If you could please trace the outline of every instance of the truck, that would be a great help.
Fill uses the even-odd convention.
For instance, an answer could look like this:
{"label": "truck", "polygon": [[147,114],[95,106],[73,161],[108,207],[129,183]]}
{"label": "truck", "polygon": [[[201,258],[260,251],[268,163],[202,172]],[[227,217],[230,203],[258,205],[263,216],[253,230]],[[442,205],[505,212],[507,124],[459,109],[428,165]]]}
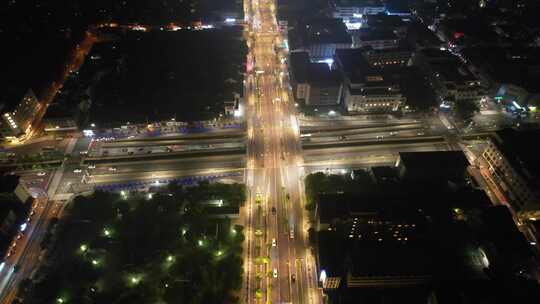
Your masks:
{"label": "truck", "polygon": [[294,239],[294,219],[292,215],[293,214],[289,214],[289,222],[288,220],[289,228],[289,235],[290,239]]}

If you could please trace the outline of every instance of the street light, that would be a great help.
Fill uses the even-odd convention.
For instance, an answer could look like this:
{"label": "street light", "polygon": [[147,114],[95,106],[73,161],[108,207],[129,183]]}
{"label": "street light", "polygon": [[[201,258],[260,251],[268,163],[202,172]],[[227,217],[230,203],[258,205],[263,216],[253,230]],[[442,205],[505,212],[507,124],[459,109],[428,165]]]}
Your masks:
{"label": "street light", "polygon": [[87,251],[88,248],[86,244],[81,244],[80,247],[80,251],[83,252]]}
{"label": "street light", "polygon": [[111,236],[111,231],[109,229],[105,228],[103,231],[104,236],[108,237]]}

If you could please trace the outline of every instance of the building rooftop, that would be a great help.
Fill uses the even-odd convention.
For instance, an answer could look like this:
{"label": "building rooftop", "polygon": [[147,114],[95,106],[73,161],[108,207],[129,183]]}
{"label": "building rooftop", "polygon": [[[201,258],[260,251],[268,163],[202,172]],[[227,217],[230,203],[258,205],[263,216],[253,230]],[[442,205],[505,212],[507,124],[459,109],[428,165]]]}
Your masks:
{"label": "building rooftop", "polygon": [[339,72],[335,70],[331,70],[329,66],[325,63],[310,63],[308,66],[308,73],[306,79],[308,83],[316,85],[339,85],[341,82],[341,78]]}
{"label": "building rooftop", "polygon": [[4,175],[0,175],[0,193],[13,193],[18,185],[19,183],[19,179],[20,177],[16,175],[11,175],[8,174]]}
{"label": "building rooftop", "polygon": [[433,255],[428,252],[429,247],[423,248],[417,244],[380,242],[373,242],[358,240],[357,238],[351,239],[344,237],[340,237],[338,233],[333,231],[321,231],[319,234],[319,261],[321,269],[325,270],[328,276],[344,276],[348,274],[354,277],[382,276],[414,276],[423,275],[430,276],[433,262]]}
{"label": "building rooftop", "polygon": [[8,87],[0,96],[0,113],[13,112],[19,104],[29,90],[28,88]]}
{"label": "building rooftop", "polygon": [[428,49],[424,49],[420,50],[420,52],[427,60],[430,63],[434,61],[441,60],[447,61],[452,60],[459,60],[458,58],[448,51],[446,50],[437,49],[431,48],[426,48]]}
{"label": "building rooftop", "polygon": [[379,167],[372,167],[371,170],[375,178],[375,182],[379,184],[396,183],[400,180],[399,179],[398,173],[395,167],[386,166],[383,166]]}
{"label": "building rooftop", "polygon": [[446,62],[436,62],[430,63],[431,68],[434,72],[439,74],[445,81],[459,82],[461,83],[470,81],[474,81],[478,80],[472,73],[468,71],[466,67],[458,64],[452,61]]}
{"label": "building rooftop", "polygon": [[360,35],[359,34],[359,39],[362,41],[369,41],[388,40],[398,40],[398,38],[394,33],[393,31],[389,30],[370,30],[368,31],[362,31]]}
{"label": "building rooftop", "polygon": [[309,53],[305,52],[291,52],[289,58],[290,56],[290,68],[292,72],[293,79],[298,83],[302,83],[306,82],[307,77],[308,73],[308,67],[310,63]]}
{"label": "building rooftop", "polygon": [[505,261],[505,263],[518,264],[523,262],[532,256],[531,246],[530,246],[525,237],[518,229],[507,206],[502,205],[489,208],[483,212],[482,218],[486,227],[485,228],[486,237],[495,248],[498,256],[502,257]]}
{"label": "building rooftop", "polygon": [[531,183],[532,189],[540,189],[540,160],[538,156],[538,149],[534,148],[534,143],[540,136],[540,130],[523,130],[519,131],[512,129],[505,129],[496,132],[496,134],[493,138],[495,144],[499,150],[503,153],[507,160],[511,163],[512,167],[530,183]]}
{"label": "building rooftop", "polygon": [[422,179],[435,181],[437,179],[441,179],[455,181],[463,180],[467,168],[469,164],[468,160],[462,151],[438,151],[434,152],[399,152],[399,166],[405,168],[405,176],[415,179]]}
{"label": "building rooftop", "polygon": [[370,96],[381,95],[385,96],[392,95],[399,95],[401,94],[400,90],[388,90],[388,88],[382,87],[372,87],[368,86],[361,88],[349,88],[351,94],[356,95],[372,95]]}
{"label": "building rooftop", "polygon": [[363,17],[366,19],[367,25],[371,28],[383,29],[384,28],[388,29],[400,27],[405,26],[405,22],[399,16],[395,16],[383,14],[379,14],[377,15],[370,15]]}
{"label": "building rooftop", "polygon": [[473,48],[465,48],[462,52],[463,56],[472,64],[479,68],[483,69],[494,81],[501,84],[506,83],[513,84],[524,88],[532,93],[540,93],[540,48],[536,47],[526,48],[521,48],[517,47],[511,48],[483,47],[475,47]]}
{"label": "building rooftop", "polygon": [[306,22],[300,23],[303,40],[306,45],[327,44],[333,43],[338,44],[349,44],[353,42],[347,30],[345,25],[341,19],[329,18],[314,18],[316,19],[311,19]]}
{"label": "building rooftop", "polygon": [[293,78],[297,83],[306,83],[324,85],[339,85],[341,82],[341,77],[338,71],[329,69],[331,68],[325,63],[310,63],[308,52],[294,52],[290,54],[290,68],[292,72]]}

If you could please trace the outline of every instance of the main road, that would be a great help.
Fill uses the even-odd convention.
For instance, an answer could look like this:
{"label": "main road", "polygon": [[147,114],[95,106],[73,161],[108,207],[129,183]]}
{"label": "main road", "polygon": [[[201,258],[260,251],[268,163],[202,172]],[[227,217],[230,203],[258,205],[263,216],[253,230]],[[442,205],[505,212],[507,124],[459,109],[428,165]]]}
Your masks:
{"label": "main road", "polygon": [[305,203],[302,180],[302,158],[299,129],[294,103],[289,97],[288,84],[283,76],[288,73],[283,54],[276,50],[276,45],[281,43],[281,37],[277,26],[274,2],[269,0],[246,1],[249,27],[249,51],[248,73],[246,84],[248,143],[248,185],[250,190],[249,201],[247,205],[247,248],[245,289],[242,295],[246,303],[321,303],[316,281],[316,267],[307,247],[307,225],[303,207]]}

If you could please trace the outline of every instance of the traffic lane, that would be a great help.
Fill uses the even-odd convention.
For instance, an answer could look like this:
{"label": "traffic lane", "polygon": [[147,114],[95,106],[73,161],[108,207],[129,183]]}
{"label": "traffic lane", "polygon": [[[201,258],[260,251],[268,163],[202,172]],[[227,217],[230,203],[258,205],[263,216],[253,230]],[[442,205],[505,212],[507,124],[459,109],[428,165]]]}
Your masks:
{"label": "traffic lane", "polygon": [[244,142],[243,136],[241,137],[236,137],[228,139],[221,138],[213,139],[180,139],[170,140],[148,141],[119,141],[105,142],[99,143],[102,148],[116,148],[137,147],[160,146],[187,145],[207,145],[223,143],[240,143]]}
{"label": "traffic lane", "polygon": [[[123,138],[113,138],[109,140],[116,141],[147,141],[166,140],[170,139],[191,138],[203,138],[222,137],[237,136],[238,134],[242,134],[244,130],[236,128],[210,128],[201,132],[185,133],[173,132],[169,133],[161,134],[157,136],[150,136],[144,133],[143,134],[133,135]],[[96,140],[100,140],[100,137],[96,137]]]}
{"label": "traffic lane", "polygon": [[[296,278],[298,278],[295,267],[298,256],[298,252],[295,247],[296,231],[296,223],[298,216],[298,210],[293,206],[297,196],[295,191],[291,188],[298,182],[293,178],[295,177],[290,175],[291,168],[284,168],[283,172],[284,178],[285,193],[284,194],[285,198],[283,203],[289,213],[283,216],[284,226],[285,224],[283,237],[288,246],[288,249],[291,254],[287,262],[288,274],[287,272],[286,280],[290,287],[293,302],[298,303],[304,303],[300,300],[300,296],[296,287],[296,282],[292,282],[293,273]],[[291,237],[291,230],[293,231],[292,238]]]}
{"label": "traffic lane", "polygon": [[54,139],[54,137],[50,136],[42,138],[45,140],[34,141],[34,142],[21,145],[11,146],[7,145],[6,148],[9,152],[13,152],[17,155],[35,154],[43,152],[43,148],[47,148],[54,147],[59,151],[63,151],[69,142],[69,138],[58,140]]}
{"label": "traffic lane", "polygon": [[303,116],[299,117],[300,123],[302,127],[307,129],[330,128],[338,128],[349,127],[356,128],[367,127],[375,125],[405,124],[415,123],[419,123],[423,122],[421,118],[397,118],[391,115],[367,115],[359,119],[338,119],[337,117],[327,118],[323,118],[315,116]]}
{"label": "traffic lane", "polygon": [[411,152],[432,151],[448,151],[448,145],[444,142],[437,142],[433,143],[429,142],[423,143],[413,143],[387,144],[382,142],[380,144],[365,146],[338,147],[332,148],[315,149],[303,150],[304,161],[308,163],[311,159],[318,160],[322,157],[323,160],[330,160],[344,157],[353,158],[359,153],[370,153],[374,155],[385,153]]}
{"label": "traffic lane", "polygon": [[409,123],[405,124],[381,125],[359,128],[350,129],[334,130],[316,130],[312,132],[309,132],[309,130],[303,129],[301,128],[304,135],[310,134],[312,138],[313,137],[317,137],[351,135],[356,135],[373,133],[378,132],[388,132],[397,131],[414,130],[425,129],[425,124],[419,123]]}
{"label": "traffic lane", "polygon": [[[0,299],[2,303],[6,302],[6,299],[12,299],[17,286],[21,279],[29,275],[28,271],[34,269],[37,261],[28,259],[27,257],[30,252],[41,251],[39,244],[41,240],[39,237],[39,232],[46,228],[43,225],[47,223],[48,213],[52,204],[45,199],[38,200],[32,220],[28,225],[25,236],[18,240],[17,248],[19,249],[7,260],[4,269],[2,269],[2,276],[3,280],[1,284],[2,289],[0,295]],[[19,268],[18,271],[13,271],[16,264]],[[36,247],[36,242],[39,247]]]}
{"label": "traffic lane", "polygon": [[241,156],[235,156],[228,159],[204,159],[199,158],[195,160],[172,160],[156,161],[140,163],[133,162],[127,163],[106,164],[92,165],[86,167],[75,166],[75,171],[76,169],[87,171],[90,175],[109,174],[127,173],[134,172],[147,172],[164,170],[197,169],[220,167],[241,168],[245,168],[246,159],[245,154]]}
{"label": "traffic lane", "polygon": [[423,136],[426,134],[419,128],[409,129],[411,130],[390,131],[386,131],[380,132],[374,131],[361,134],[334,136],[325,136],[307,137],[305,136],[301,138],[306,144],[313,143],[345,142],[357,140],[373,140],[396,139],[402,138],[405,139],[413,138]]}
{"label": "traffic lane", "polygon": [[[148,172],[137,172],[120,174],[94,175],[88,178],[85,183],[92,185],[102,185],[125,183],[139,181],[154,181],[158,184],[163,185],[162,179],[171,179],[183,177],[202,176],[216,176],[217,179],[226,179],[242,183],[244,170],[243,169],[227,168],[213,168],[211,169],[183,170],[172,170]],[[237,173],[242,174],[238,177],[232,176],[229,177],[221,175],[230,173]]]}

